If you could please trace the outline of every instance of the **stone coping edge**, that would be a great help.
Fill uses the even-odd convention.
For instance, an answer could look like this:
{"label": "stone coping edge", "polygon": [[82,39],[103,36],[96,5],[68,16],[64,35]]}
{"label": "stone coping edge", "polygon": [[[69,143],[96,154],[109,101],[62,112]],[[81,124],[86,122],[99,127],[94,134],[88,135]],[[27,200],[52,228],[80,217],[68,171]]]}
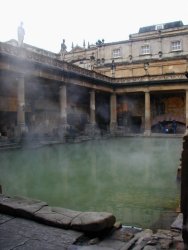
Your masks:
{"label": "stone coping edge", "polygon": [[15,196],[11,197],[0,193],[0,212],[11,215],[17,217],[21,217],[36,221],[48,225],[66,229],[70,229],[85,232],[91,233],[95,233],[111,229],[115,225],[116,219],[114,215],[110,213],[106,212],[86,212],[76,211],[64,208],[58,207],[53,207],[49,206],[46,202],[42,201],[19,196]]}

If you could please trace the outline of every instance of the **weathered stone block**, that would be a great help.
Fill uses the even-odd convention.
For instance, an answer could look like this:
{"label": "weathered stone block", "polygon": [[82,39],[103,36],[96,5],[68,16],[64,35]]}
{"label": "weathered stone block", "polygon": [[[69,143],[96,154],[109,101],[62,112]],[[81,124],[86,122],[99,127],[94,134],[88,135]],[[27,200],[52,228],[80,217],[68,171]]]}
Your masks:
{"label": "weathered stone block", "polygon": [[177,217],[175,221],[172,223],[171,228],[171,229],[180,230],[181,231],[182,230],[183,220],[183,215],[181,212]]}
{"label": "weathered stone block", "polygon": [[33,218],[35,212],[36,212],[42,208],[42,207],[47,206],[47,203],[39,200],[29,199],[28,199],[24,197],[9,197],[4,195],[0,195],[0,212],[4,213],[21,217],[32,218]]}
{"label": "weathered stone block", "polygon": [[63,228],[69,228],[81,231],[96,232],[111,228],[112,228],[115,222],[115,216],[110,213],[104,212],[85,212],[75,211],[63,208],[57,207],[51,207],[47,205],[47,203],[38,200],[34,200],[21,197],[14,197],[12,198],[4,195],[0,195],[0,212],[5,213],[16,216],[23,217],[39,221],[45,224]]}
{"label": "weathered stone block", "polygon": [[70,228],[71,220],[72,222],[72,217],[65,214],[54,211],[53,210],[51,207],[47,206],[45,206],[35,213],[35,218],[36,220],[44,223],[45,224],[59,227],[64,228]]}
{"label": "weathered stone block", "polygon": [[95,232],[100,231],[113,227],[114,224],[116,219],[115,220],[115,216],[110,213],[102,212],[84,212],[82,213],[72,220],[71,225],[72,228],[77,230]]}

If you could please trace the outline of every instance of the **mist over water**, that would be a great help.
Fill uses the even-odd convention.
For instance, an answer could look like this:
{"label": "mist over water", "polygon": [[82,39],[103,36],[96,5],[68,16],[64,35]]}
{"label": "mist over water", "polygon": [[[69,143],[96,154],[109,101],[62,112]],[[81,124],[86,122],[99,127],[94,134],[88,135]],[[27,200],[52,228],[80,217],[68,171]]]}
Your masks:
{"label": "mist over water", "polygon": [[47,202],[50,206],[60,206],[76,210],[87,211],[105,211],[112,212],[116,217],[120,221],[124,224],[145,227],[150,227],[160,216],[163,212],[174,211],[178,205],[179,199],[179,188],[176,182],[176,175],[177,169],[181,155],[182,143],[182,139],[168,138],[118,138],[107,140],[91,141],[79,144],[71,144],[50,146],[38,149],[30,149],[10,151],[0,153],[0,183],[3,188],[3,193],[10,195],[18,195],[40,199]]}

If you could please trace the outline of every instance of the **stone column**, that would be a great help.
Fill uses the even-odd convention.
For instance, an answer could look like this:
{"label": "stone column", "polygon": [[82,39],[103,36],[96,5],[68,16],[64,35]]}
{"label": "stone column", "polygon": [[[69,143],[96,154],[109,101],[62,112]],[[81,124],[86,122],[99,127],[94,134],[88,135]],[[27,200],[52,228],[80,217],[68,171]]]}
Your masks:
{"label": "stone column", "polygon": [[95,138],[100,137],[101,133],[99,128],[98,127],[96,123],[96,109],[95,94],[95,90],[92,89],[90,92],[90,112],[89,123],[85,125],[85,134],[88,136]]}
{"label": "stone column", "polygon": [[64,85],[63,84],[60,88],[60,121],[61,125],[66,125],[67,123],[67,99],[66,86]]}
{"label": "stone column", "polygon": [[90,95],[90,124],[94,126],[96,124],[95,109],[95,90],[91,90]]}
{"label": "stone column", "polygon": [[151,118],[150,103],[150,95],[149,91],[146,91],[145,94],[145,129],[144,133],[147,137],[148,136],[151,134]]}
{"label": "stone column", "polygon": [[111,131],[115,131],[117,127],[117,104],[116,95],[114,92],[112,95],[111,93],[110,102],[110,112],[111,116],[110,117],[110,129]]}
{"label": "stone column", "polygon": [[25,118],[25,87],[24,76],[22,73],[17,79],[17,101],[18,99],[17,108],[17,117],[18,135],[21,136],[25,131],[26,133]]}
{"label": "stone column", "polygon": [[60,121],[59,126],[57,132],[58,130],[58,136],[60,140],[60,141],[64,141],[69,127],[67,123],[67,98],[66,85],[62,85],[60,88],[60,93],[59,91],[60,98],[59,103],[60,101]]}
{"label": "stone column", "polygon": [[185,105],[185,112],[186,126],[186,133],[188,133],[188,90],[186,90],[186,96],[185,100],[186,98]]}

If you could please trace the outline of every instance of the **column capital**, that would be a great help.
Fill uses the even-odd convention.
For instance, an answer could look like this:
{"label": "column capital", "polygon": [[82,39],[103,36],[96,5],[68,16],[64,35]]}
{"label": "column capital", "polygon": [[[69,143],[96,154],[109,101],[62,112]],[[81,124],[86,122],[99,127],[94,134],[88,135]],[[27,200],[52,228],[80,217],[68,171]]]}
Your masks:
{"label": "column capital", "polygon": [[146,89],[148,90],[144,90],[144,93],[150,93],[150,90]]}
{"label": "column capital", "polygon": [[16,78],[17,82],[20,78],[25,78],[25,73],[19,73],[20,74],[17,74]]}
{"label": "column capital", "polygon": [[96,90],[94,89],[90,89],[89,92],[91,94],[95,94],[96,92]]}
{"label": "column capital", "polygon": [[67,86],[65,83],[60,85],[59,84],[59,89],[63,89],[62,88]]}

